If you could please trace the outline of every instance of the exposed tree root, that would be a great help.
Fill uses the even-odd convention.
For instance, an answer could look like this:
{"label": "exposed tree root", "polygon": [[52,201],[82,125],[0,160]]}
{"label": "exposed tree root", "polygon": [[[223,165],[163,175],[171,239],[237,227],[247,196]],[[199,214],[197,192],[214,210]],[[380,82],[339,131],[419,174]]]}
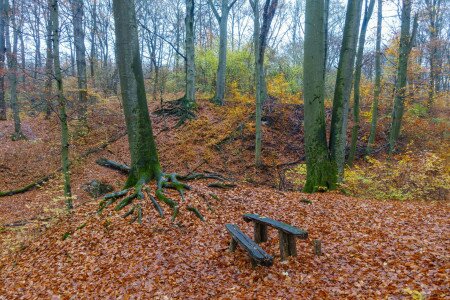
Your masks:
{"label": "exposed tree root", "polygon": [[162,116],[174,116],[179,118],[176,127],[183,125],[187,120],[193,119],[197,116],[194,111],[194,107],[190,107],[186,105],[186,101],[185,96],[177,100],[167,102],[164,106],[154,112],[156,114]]}
{"label": "exposed tree root", "polygon": [[[102,214],[103,210],[119,201],[120,197],[122,200],[116,204],[114,210],[119,211],[128,206],[131,206],[129,210],[121,216],[124,218],[131,217],[130,223],[137,221],[140,225],[142,222],[142,207],[140,202],[150,199],[153,205],[161,217],[165,216],[163,210],[157,200],[161,201],[168,205],[172,210],[172,221],[175,220],[179,213],[179,203],[166,195],[164,191],[166,189],[173,189],[178,192],[183,203],[185,200],[184,195],[184,191],[191,189],[189,185],[183,183],[178,180],[179,175],[172,173],[170,174],[162,173],[157,180],[157,187],[155,193],[155,197],[151,194],[150,189],[142,180],[132,188],[123,190],[105,195],[99,204],[98,214]],[[187,210],[193,212],[200,220],[204,221],[204,218],[197,208],[192,206],[187,206]]]}
{"label": "exposed tree root", "polygon": [[124,174],[128,174],[130,171],[130,167],[126,165],[118,163],[114,161],[109,160],[105,158],[99,158],[96,162],[98,165],[116,170]]}

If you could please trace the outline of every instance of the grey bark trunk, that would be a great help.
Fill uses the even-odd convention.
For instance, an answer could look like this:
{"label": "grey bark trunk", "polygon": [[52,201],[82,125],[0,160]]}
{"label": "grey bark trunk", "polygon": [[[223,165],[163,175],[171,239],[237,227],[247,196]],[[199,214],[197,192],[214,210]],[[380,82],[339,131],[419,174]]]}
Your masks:
{"label": "grey bark trunk", "polygon": [[[14,133],[12,137],[13,140],[19,140],[25,138],[23,134],[21,129],[20,112],[19,105],[17,97],[17,60],[18,38],[18,30],[17,26],[16,21],[15,1],[12,1],[12,9],[8,9],[11,20],[12,26],[8,26],[7,38],[7,52],[9,72],[10,92],[10,101],[11,109],[13,113],[14,127]],[[12,48],[9,41],[10,37],[9,30],[12,30],[12,37],[13,41]]]}
{"label": "grey bark trunk", "polygon": [[216,104],[220,105],[224,104],[225,91],[226,87],[226,71],[227,49],[227,39],[228,41],[227,31],[228,19],[229,13],[232,7],[236,2],[236,0],[233,0],[229,6],[228,0],[222,0],[221,11],[221,16],[218,12],[211,0],[209,0],[209,3],[217,20],[219,24],[220,37],[219,48],[219,58],[217,74],[216,85],[216,91],[213,100]]}
{"label": "grey bark trunk", "polygon": [[5,31],[7,14],[6,7],[6,0],[0,0],[0,72],[0,87],[0,120],[7,120],[7,110],[5,96],[4,72],[5,68],[5,58],[6,54],[5,47]]}
{"label": "grey bark trunk", "polygon": [[378,0],[377,30],[376,46],[375,67],[375,77],[374,98],[372,106],[372,117],[371,124],[366,153],[370,154],[372,150],[375,141],[377,124],[378,114],[378,105],[381,89],[381,42],[382,20],[382,0]]}
{"label": "grey bark trunk", "polygon": [[392,121],[389,138],[389,153],[393,153],[400,134],[402,119],[404,111],[404,100],[406,95],[407,77],[408,60],[417,26],[417,16],[416,14],[412,33],[410,32],[411,14],[411,6],[412,8],[411,0],[403,0],[403,3],[401,17],[401,26],[400,45],[397,69],[397,77],[393,110],[392,115]]}
{"label": "grey bark trunk", "polygon": [[367,7],[367,0],[366,1],[366,7],[364,17],[362,22],[357,55],[356,62],[354,80],[354,95],[353,118],[354,125],[353,123],[350,149],[348,161],[348,165],[352,166],[355,156],[360,125],[360,85],[364,50],[367,28],[374,9],[375,0],[371,0]]}
{"label": "grey bark trunk", "polygon": [[[44,102],[46,106],[45,109],[46,118],[49,118],[52,112],[52,99],[53,65],[53,61],[52,38],[52,22],[49,14],[47,14],[46,33],[46,56],[45,73],[46,71],[45,78],[45,86],[43,96]],[[48,0],[49,3],[48,6],[51,7],[51,0]]]}
{"label": "grey bark trunk", "polygon": [[356,49],[362,5],[362,1],[358,0],[349,0],[347,6],[347,10],[341,49],[334,94],[330,138],[329,144],[332,162],[336,165],[338,172],[338,182],[343,180],[346,149],[347,131],[349,105],[349,101],[352,85]]}
{"label": "grey bark trunk", "polygon": [[71,193],[69,166],[70,166],[69,155],[69,133],[67,121],[66,106],[66,100],[64,96],[63,82],[60,62],[59,41],[59,37],[60,33],[59,28],[59,5],[58,0],[49,0],[51,3],[51,13],[53,54],[54,64],[54,77],[57,83],[58,93],[59,116],[61,127],[61,153],[62,169],[64,180],[64,195],[66,199],[66,203],[68,210],[73,208]]}
{"label": "grey bark trunk", "polygon": [[118,66],[121,88],[122,100],[127,128],[129,146],[131,157],[131,170],[126,185],[127,188],[138,184],[142,184],[160,176],[161,170],[149,115],[146,96],[140,55],[135,6],[134,0],[113,0],[113,8],[115,24],[116,46],[116,59]]}
{"label": "grey bark trunk", "polygon": [[194,0],[186,0],[186,15],[185,19],[186,35],[185,43],[186,51],[186,82],[185,97],[183,100],[183,104],[184,108],[190,111],[195,107],[195,84],[196,80],[195,61],[195,44],[194,39],[195,35],[194,26]]}
{"label": "grey bark trunk", "polygon": [[86,66],[86,61],[85,54],[86,50],[84,40],[85,36],[84,35],[83,25],[84,13],[84,7],[83,0],[72,0],[73,27],[74,29],[74,42],[76,55],[77,75],[78,86],[79,94],[79,105],[78,118],[80,122],[80,129],[83,131],[87,129],[87,89]]}
{"label": "grey bark trunk", "polygon": [[324,0],[306,0],[304,55],[304,89],[305,111],[304,127],[305,131],[305,145],[307,168],[307,174],[306,183],[304,189],[305,192],[314,192],[324,187],[328,189],[334,189],[336,185],[336,172],[333,170],[327,145],[324,100],[324,91],[325,83],[324,79],[325,67],[324,63],[325,59]]}

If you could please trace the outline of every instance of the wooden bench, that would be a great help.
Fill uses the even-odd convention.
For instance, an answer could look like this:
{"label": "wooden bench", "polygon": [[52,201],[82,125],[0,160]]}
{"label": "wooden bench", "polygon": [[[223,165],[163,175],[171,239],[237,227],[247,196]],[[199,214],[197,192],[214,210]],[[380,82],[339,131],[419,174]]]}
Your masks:
{"label": "wooden bench", "polygon": [[245,214],[243,217],[244,221],[249,222],[254,222],[254,239],[256,243],[266,242],[268,237],[267,234],[267,226],[270,226],[278,230],[279,234],[280,244],[280,249],[281,259],[284,260],[288,256],[297,256],[297,254],[295,238],[306,239],[308,238],[308,233],[303,230],[285,223],[280,222],[269,218],[260,216],[256,214]]}
{"label": "wooden bench", "polygon": [[268,254],[257,244],[249,237],[240,230],[237,225],[231,224],[226,224],[226,228],[230,234],[232,238],[230,244],[230,251],[233,252],[235,251],[238,243],[244,250],[246,250],[252,261],[252,265],[255,266],[257,265],[270,266],[273,264],[273,257]]}

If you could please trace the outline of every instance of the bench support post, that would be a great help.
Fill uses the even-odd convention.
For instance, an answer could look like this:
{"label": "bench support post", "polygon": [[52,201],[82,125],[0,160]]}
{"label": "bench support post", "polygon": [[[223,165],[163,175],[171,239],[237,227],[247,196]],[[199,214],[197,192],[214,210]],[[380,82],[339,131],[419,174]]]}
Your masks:
{"label": "bench support post", "polygon": [[233,252],[236,250],[237,244],[236,240],[233,238],[231,238],[229,249],[232,253]]}
{"label": "bench support post", "polygon": [[279,238],[280,252],[281,260],[284,261],[289,254],[288,237],[288,235],[282,231],[280,229],[279,232]]}
{"label": "bench support post", "polygon": [[280,250],[281,260],[285,260],[288,256],[297,256],[297,252],[296,245],[295,236],[286,233],[280,230],[279,229],[279,234]]}
{"label": "bench support post", "polygon": [[256,222],[254,222],[254,241],[257,243],[265,242],[268,240],[267,229],[267,225]]}
{"label": "bench support post", "polygon": [[296,241],[295,236],[291,235],[288,236],[288,241],[289,255],[292,256],[297,256]]}

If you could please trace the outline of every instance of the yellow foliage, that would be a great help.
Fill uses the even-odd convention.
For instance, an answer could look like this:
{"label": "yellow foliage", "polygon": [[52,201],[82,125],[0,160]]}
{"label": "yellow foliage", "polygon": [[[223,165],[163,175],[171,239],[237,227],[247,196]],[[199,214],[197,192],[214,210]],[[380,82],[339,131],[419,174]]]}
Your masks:
{"label": "yellow foliage", "polygon": [[382,161],[369,157],[367,159],[367,164],[347,169],[345,173],[345,182],[342,187],[350,193],[356,196],[379,199],[414,200],[439,200],[446,199],[450,190],[450,174],[449,170],[446,166],[445,159],[437,154],[432,152],[427,152],[418,156],[409,151],[391,160]]}
{"label": "yellow foliage", "polygon": [[268,81],[268,94],[278,99],[280,103],[285,104],[302,104],[302,95],[300,92],[296,93],[292,93],[290,90],[290,86],[283,73],[279,73]]}

